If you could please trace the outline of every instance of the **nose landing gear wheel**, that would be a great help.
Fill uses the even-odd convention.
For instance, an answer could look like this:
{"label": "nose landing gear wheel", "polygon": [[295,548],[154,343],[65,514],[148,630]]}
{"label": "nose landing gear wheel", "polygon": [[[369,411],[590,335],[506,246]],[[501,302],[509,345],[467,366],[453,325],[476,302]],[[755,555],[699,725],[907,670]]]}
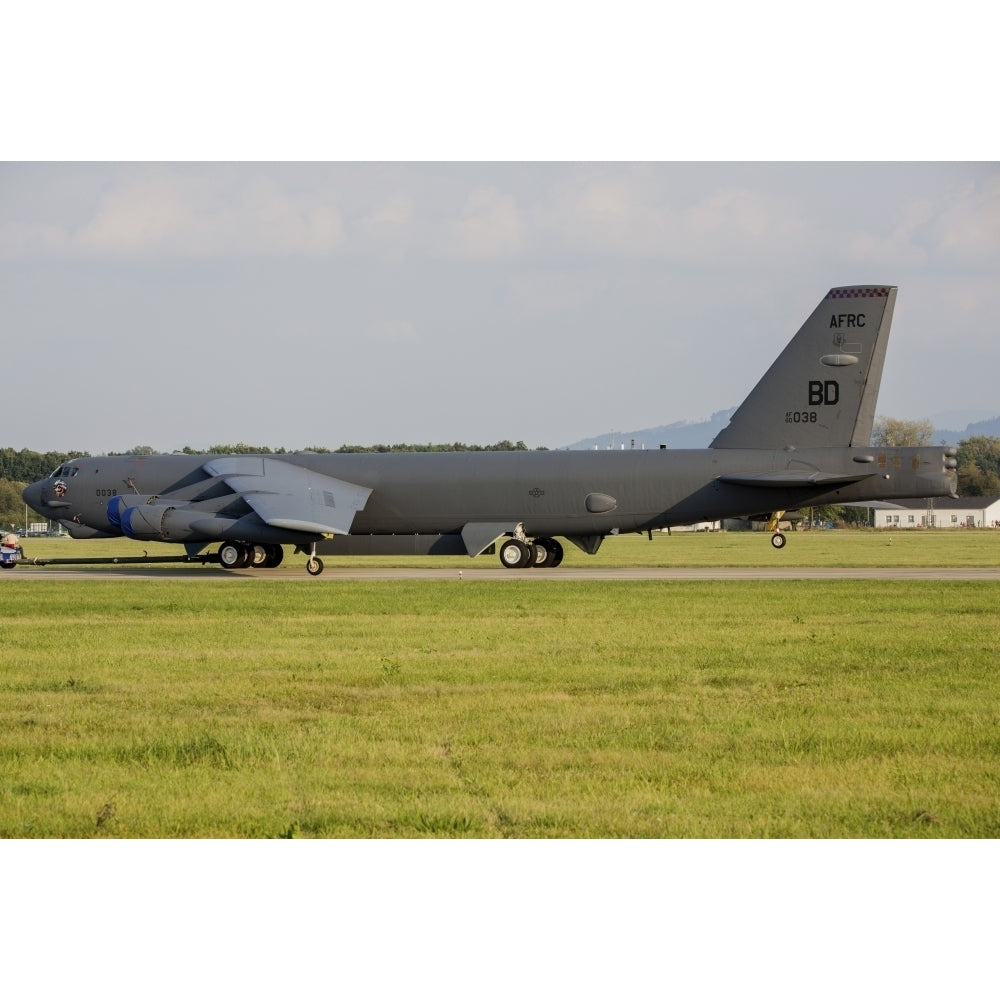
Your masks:
{"label": "nose landing gear wheel", "polygon": [[306,564],[307,571],[310,575],[317,576],[323,572],[324,565],[321,559],[312,555]]}

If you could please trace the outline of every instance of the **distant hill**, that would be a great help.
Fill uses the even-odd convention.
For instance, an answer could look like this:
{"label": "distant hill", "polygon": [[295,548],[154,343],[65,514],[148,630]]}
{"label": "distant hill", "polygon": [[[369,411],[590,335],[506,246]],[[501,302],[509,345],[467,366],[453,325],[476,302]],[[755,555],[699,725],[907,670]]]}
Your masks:
{"label": "distant hill", "polygon": [[1000,436],[1000,416],[989,419],[968,424],[963,432],[945,429],[935,429],[935,443],[940,442],[957,445],[960,441],[976,436]]}
{"label": "distant hill", "polygon": [[631,449],[633,440],[635,449],[658,449],[662,444],[672,449],[707,448],[714,438],[728,423],[731,416],[735,411],[735,407],[713,413],[709,420],[698,422],[680,421],[667,425],[639,430],[609,432],[600,436],[584,439],[567,446],[571,450]]}
{"label": "distant hill", "polygon": [[[574,450],[630,449],[633,445],[637,449],[658,449],[662,444],[672,449],[707,448],[716,435],[727,425],[736,407],[715,412],[708,420],[699,422],[680,421],[657,427],[638,430],[610,432],[599,436],[583,439],[565,447]],[[969,423],[964,430],[952,430],[935,427],[933,443],[956,444],[973,436],[1000,436],[1000,416],[989,419]]]}

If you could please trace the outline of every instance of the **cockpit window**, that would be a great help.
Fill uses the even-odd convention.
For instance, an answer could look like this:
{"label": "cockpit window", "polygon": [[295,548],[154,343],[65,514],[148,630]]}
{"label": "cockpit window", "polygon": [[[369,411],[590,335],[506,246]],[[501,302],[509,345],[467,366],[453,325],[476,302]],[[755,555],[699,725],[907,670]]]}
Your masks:
{"label": "cockpit window", "polygon": [[50,478],[64,477],[69,477],[76,476],[79,472],[79,468],[69,465],[63,465],[58,468],[51,474]]}

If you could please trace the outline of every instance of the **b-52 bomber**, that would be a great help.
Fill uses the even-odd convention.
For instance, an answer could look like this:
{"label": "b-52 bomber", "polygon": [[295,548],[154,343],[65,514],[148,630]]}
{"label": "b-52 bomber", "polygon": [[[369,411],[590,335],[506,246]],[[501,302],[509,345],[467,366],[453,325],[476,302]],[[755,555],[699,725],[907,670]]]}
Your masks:
{"label": "b-52 bomber", "polygon": [[702,450],[560,451],[345,454],[103,456],[70,460],[22,492],[26,503],[44,517],[57,520],[76,538],[115,537],[183,544],[190,558],[219,542],[213,559],[226,568],[278,566],[286,544],[308,555],[306,570],[316,576],[324,568],[318,554],[479,554],[497,550],[502,566],[512,569],[557,566],[563,558],[562,537],[593,555],[609,533],[640,532],[726,518],[764,517],[770,521],[773,545],[780,549],[786,541],[777,524],[783,512],[806,506],[956,495],[955,448],[869,446],[897,288],[869,285],[832,288],[711,444]]}

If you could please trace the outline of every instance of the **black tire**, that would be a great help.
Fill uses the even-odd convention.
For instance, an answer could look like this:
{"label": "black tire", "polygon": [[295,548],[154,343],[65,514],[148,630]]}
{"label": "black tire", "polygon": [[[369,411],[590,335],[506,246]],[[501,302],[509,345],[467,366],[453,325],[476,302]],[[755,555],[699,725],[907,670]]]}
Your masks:
{"label": "black tire", "polygon": [[223,568],[230,570],[241,568],[246,565],[249,554],[245,546],[240,543],[230,542],[225,542],[220,546],[218,554],[219,561]]}
{"label": "black tire", "polygon": [[537,559],[534,565],[539,568],[555,568],[560,564],[563,558],[563,549],[560,543],[554,539],[550,538],[535,539],[535,547],[544,551],[544,556]]}
{"label": "black tire", "polygon": [[324,565],[321,559],[317,557],[311,557],[307,562],[306,567],[307,571],[310,575],[317,576],[323,572]]}
{"label": "black tire", "polygon": [[529,550],[527,545],[519,540],[511,537],[501,545],[499,552],[500,563],[506,568],[511,569],[523,568],[529,565]]}
{"label": "black tire", "polygon": [[784,547],[787,541],[786,537],[780,532],[776,532],[772,534],[771,543],[774,548],[779,550]]}
{"label": "black tire", "polygon": [[265,568],[275,568],[282,563],[284,552],[282,546],[275,544],[265,546],[267,553],[267,557],[264,563]]}
{"label": "black tire", "polygon": [[250,547],[250,551],[251,555],[249,564],[254,568],[262,568],[268,565],[269,554],[268,550],[270,547],[262,545],[255,545]]}

